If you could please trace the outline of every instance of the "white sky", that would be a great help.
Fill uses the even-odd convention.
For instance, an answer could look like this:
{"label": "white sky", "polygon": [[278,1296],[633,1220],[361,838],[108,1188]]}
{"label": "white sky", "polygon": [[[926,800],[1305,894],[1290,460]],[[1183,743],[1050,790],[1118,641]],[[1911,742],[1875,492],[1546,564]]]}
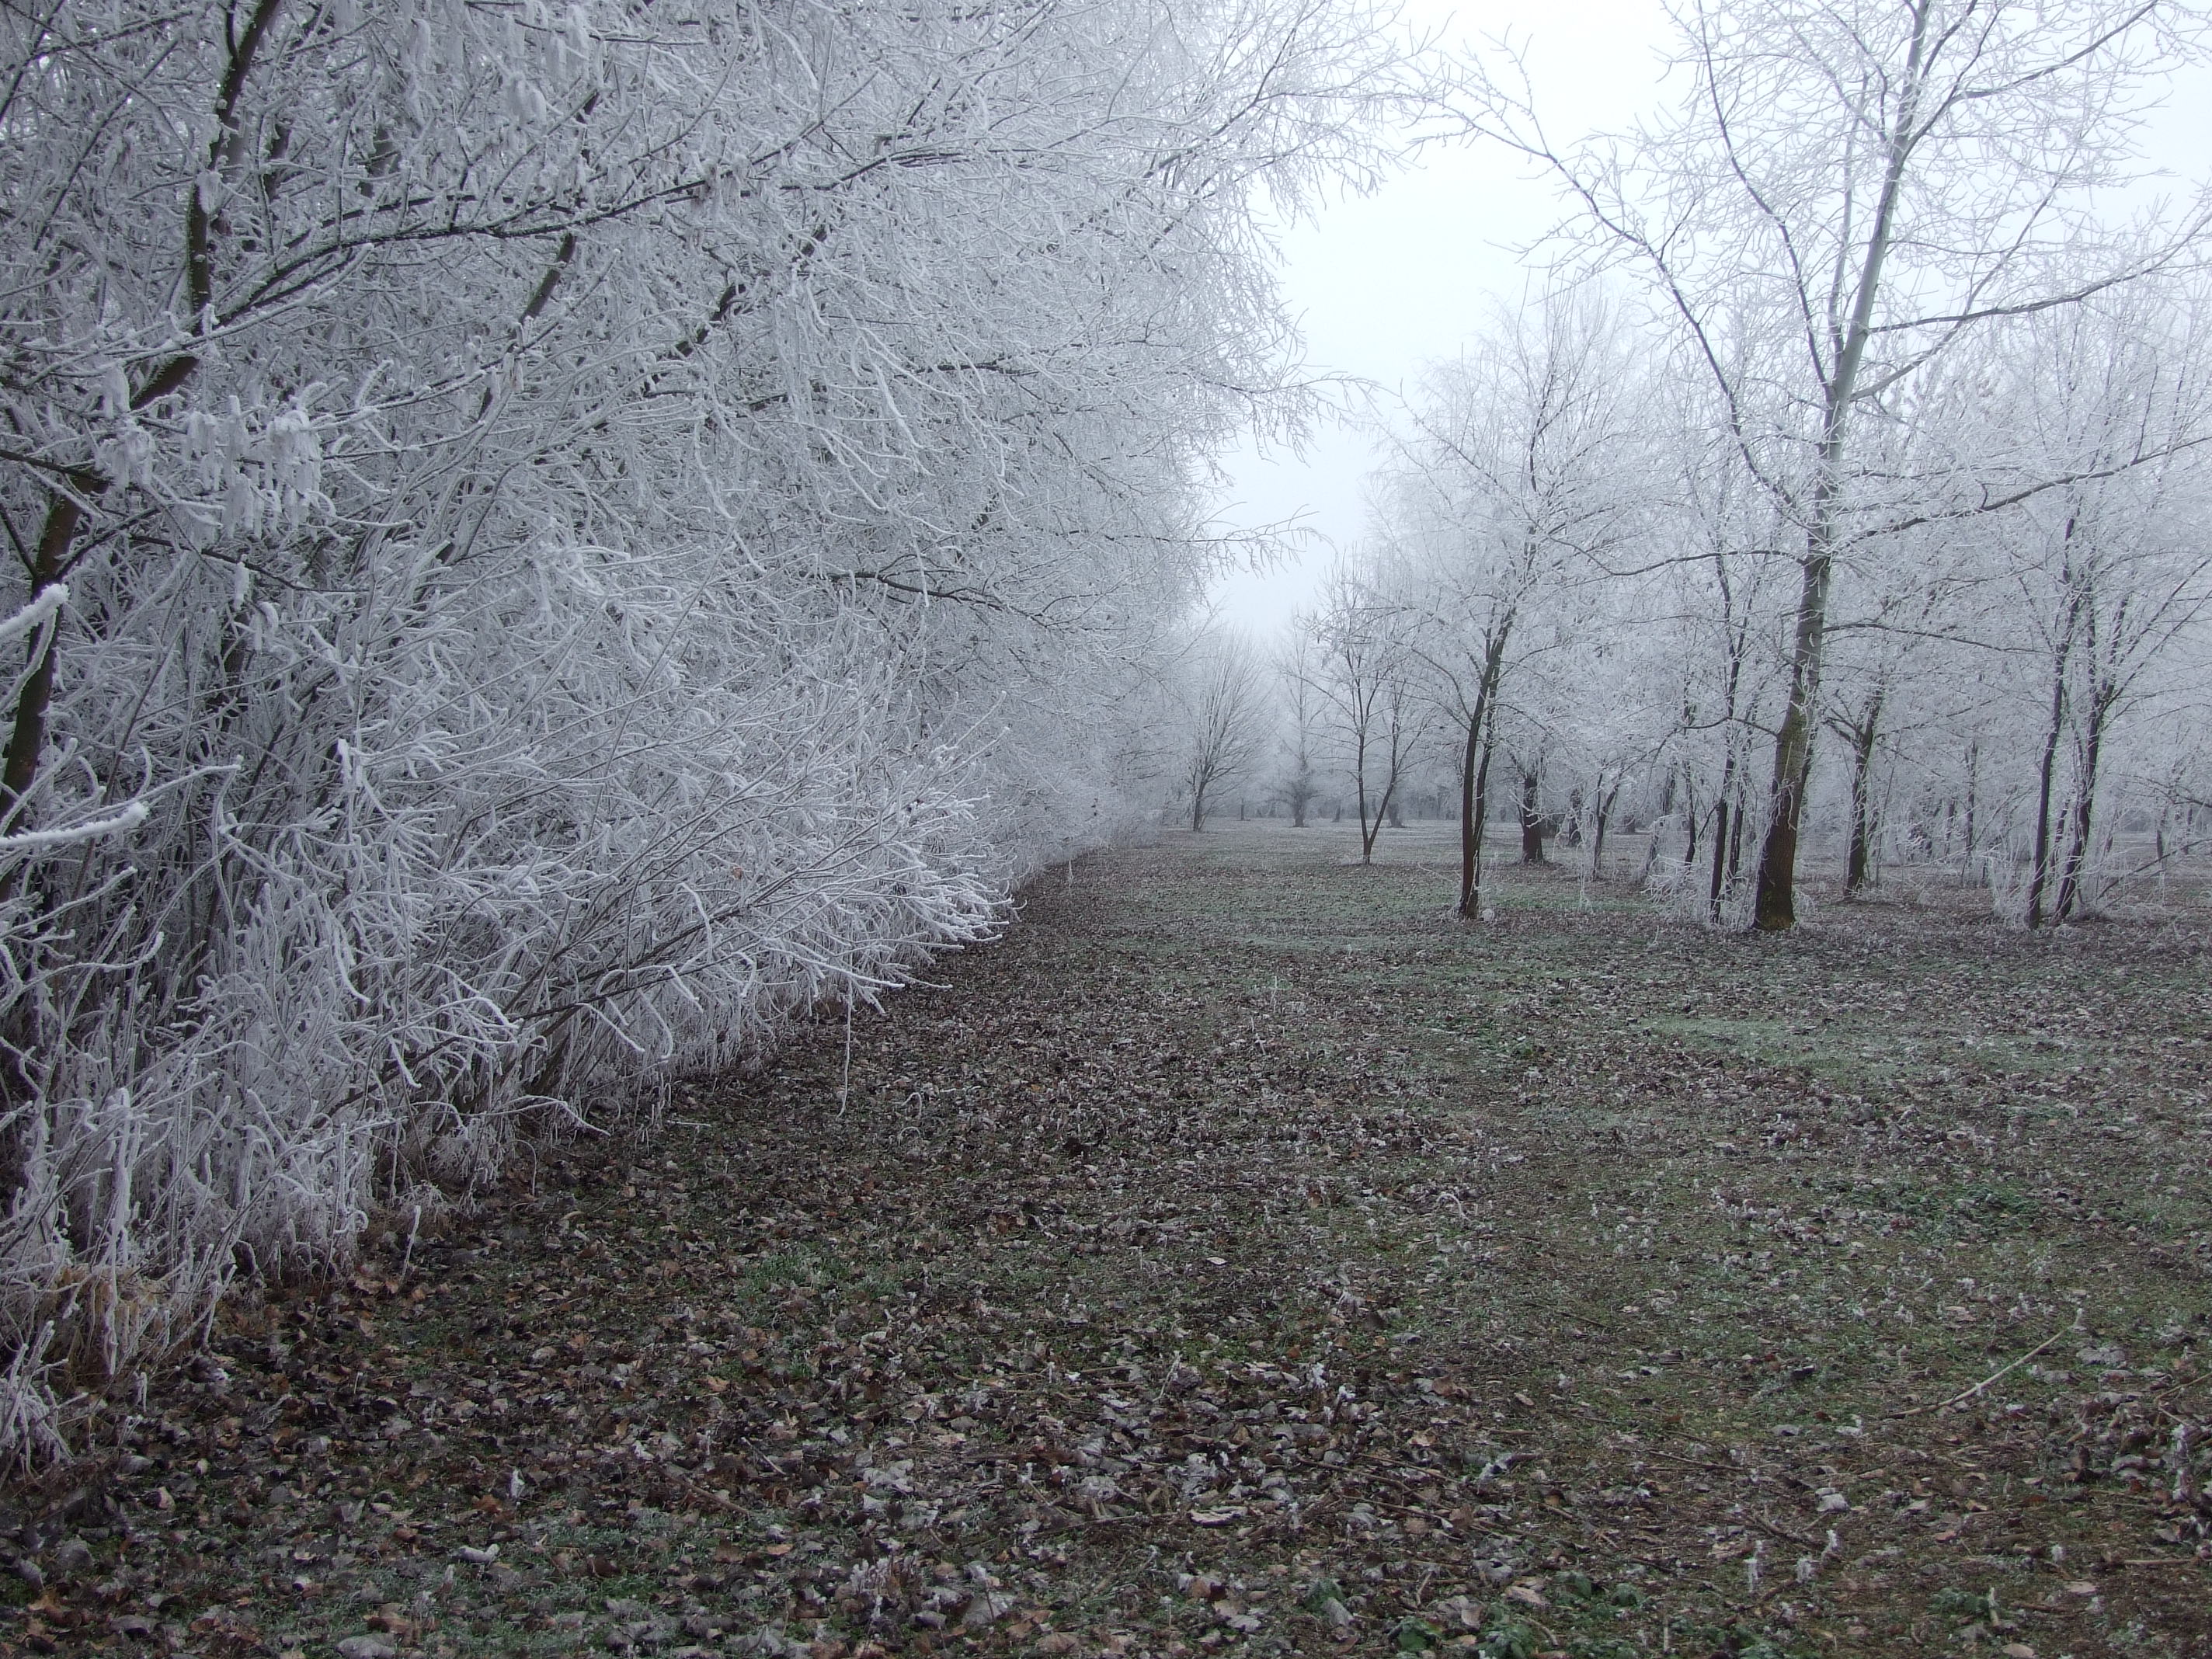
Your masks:
{"label": "white sky", "polygon": [[[1495,149],[1435,148],[1374,195],[1338,201],[1281,237],[1283,295],[1305,337],[1309,371],[1346,374],[1377,383],[1387,396],[1414,389],[1425,362],[1450,356],[1483,328],[1498,304],[1524,294],[1530,274],[1516,251],[1543,235],[1561,213],[1549,185]],[[1508,33],[1522,46],[1546,128],[1563,142],[1592,129],[1618,130],[1662,97],[1660,52],[1672,32],[1659,0],[1408,0],[1408,15],[1463,43]],[[1230,481],[1214,508],[1218,526],[1246,529],[1293,520],[1314,532],[1265,571],[1237,573],[1217,581],[1212,598],[1223,621],[1265,636],[1312,602],[1337,547],[1353,548],[1364,532],[1363,479],[1374,463],[1370,435],[1340,428],[1318,432],[1302,454],[1260,454],[1249,446],[1222,460]],[[2154,127],[2151,159],[2183,180],[2204,177],[2212,161],[2212,69],[2192,72]]]}

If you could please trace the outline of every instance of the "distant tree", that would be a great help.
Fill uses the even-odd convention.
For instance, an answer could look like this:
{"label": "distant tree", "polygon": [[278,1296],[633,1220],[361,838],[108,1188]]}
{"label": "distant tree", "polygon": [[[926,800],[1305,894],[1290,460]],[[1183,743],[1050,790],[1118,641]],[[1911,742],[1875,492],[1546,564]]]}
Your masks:
{"label": "distant tree", "polygon": [[1203,635],[1193,647],[1183,670],[1184,752],[1182,780],[1188,798],[1190,830],[1202,830],[1211,804],[1224,785],[1247,777],[1266,754],[1270,738],[1270,705],[1267,671],[1249,641],[1240,634],[1221,631]]}
{"label": "distant tree", "polygon": [[[2015,372],[1997,392],[2025,469],[2069,474],[2073,482],[2041,494],[1994,526],[1997,556],[2021,601],[2018,611],[2044,686],[2024,919],[2030,928],[2074,915],[2085,902],[2099,791],[2116,726],[2135,703],[2162,690],[2161,679],[2212,607],[2212,556],[2202,529],[2212,507],[2212,480],[2194,447],[2212,438],[2212,362],[2197,317],[2118,302],[2034,319],[2020,330]],[[2069,763],[2060,791],[2062,751]]]}
{"label": "distant tree", "polygon": [[1322,609],[1305,622],[1320,668],[1317,682],[1343,742],[1359,821],[1363,863],[1371,863],[1376,840],[1395,803],[1403,774],[1426,724],[1413,696],[1407,617],[1396,600],[1369,574],[1340,565],[1329,581]]}
{"label": "distant tree", "polygon": [[1320,681],[1319,653],[1311,631],[1301,619],[1293,624],[1271,661],[1280,709],[1276,794],[1291,812],[1292,828],[1306,828],[1308,813],[1319,791],[1316,754],[1324,703]]}
{"label": "distant tree", "polygon": [[1648,505],[1645,441],[1631,415],[1636,377],[1623,337],[1607,309],[1588,296],[1556,296],[1492,334],[1468,355],[1432,370],[1395,454],[1378,481],[1382,535],[1394,561],[1395,590],[1418,624],[1409,641],[1426,667],[1430,696],[1456,732],[1461,830],[1460,914],[1473,918],[1481,911],[1482,841],[1501,722],[1516,674],[1577,641],[1583,589],[1634,532]]}

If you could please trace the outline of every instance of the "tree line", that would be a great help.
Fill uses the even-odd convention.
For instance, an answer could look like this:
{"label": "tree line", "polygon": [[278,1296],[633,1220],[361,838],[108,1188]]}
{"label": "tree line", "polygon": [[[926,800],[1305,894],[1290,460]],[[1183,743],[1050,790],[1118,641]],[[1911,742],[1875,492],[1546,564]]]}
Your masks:
{"label": "tree line", "polygon": [[1776,931],[1795,924],[1808,826],[1834,826],[1845,891],[1865,890],[1886,858],[1947,861],[2029,928],[2096,910],[2114,882],[2201,848],[2212,795],[2204,685],[2212,660],[2205,201],[2134,193],[2142,120],[2198,46],[2186,13],[2154,3],[2042,8],[1940,0],[1683,8],[1671,106],[1629,134],[1555,144],[1510,53],[1476,65],[1469,125],[1557,180],[1566,210],[1544,290],[1431,372],[1386,424],[1367,535],[1280,648],[1249,714],[1274,744],[1245,777],[1303,818],[1320,756],[1358,811],[1364,853],[1403,790],[1448,781],[1461,830],[1459,911],[1485,910],[1485,823],[1562,822],[1595,867],[1612,826],[1650,830],[1644,875],[1692,915]]}
{"label": "tree line", "polygon": [[1174,631],[1223,551],[1202,526],[1206,460],[1243,422],[1295,411],[1295,368],[1261,228],[1326,179],[1365,180],[1432,98],[1420,57],[1359,0],[668,6],[640,0],[62,0],[0,11],[0,521],[8,535],[0,821],[1,1454],[51,1455],[97,1392],[195,1328],[234,1274],[287,1275],[343,1259],[374,1213],[411,1218],[499,1170],[526,1131],[592,1128],[673,1073],[730,1063],[821,1002],[865,1000],[995,922],[1016,880],[1121,827]]}

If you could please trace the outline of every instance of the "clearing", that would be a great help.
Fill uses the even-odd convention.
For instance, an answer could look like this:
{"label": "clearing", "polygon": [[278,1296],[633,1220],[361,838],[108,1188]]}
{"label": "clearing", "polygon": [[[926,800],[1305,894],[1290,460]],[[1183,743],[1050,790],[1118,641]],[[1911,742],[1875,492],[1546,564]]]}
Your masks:
{"label": "clearing", "polygon": [[392,1218],[355,1278],[232,1307],[207,1358],[167,1382],[70,1477],[9,1497],[27,1571],[8,1593],[0,1649],[276,1655],[618,1652],[1188,1654],[1445,1650],[1481,1655],[2212,1654],[2212,1513],[2199,1495],[2212,1429],[2212,1002],[2203,908],[2027,938],[1936,886],[1911,902],[1828,906],[1795,938],[1720,936],[1662,920],[1629,887],[1506,866],[1495,926],[1454,922],[1444,836],[1392,832],[1378,867],[1348,865],[1349,830],[1252,826],[1089,858],[1027,894],[1020,923],[874,1015],[826,1021],[760,1073],[672,1090],[653,1131],[552,1148],[441,1231]]}

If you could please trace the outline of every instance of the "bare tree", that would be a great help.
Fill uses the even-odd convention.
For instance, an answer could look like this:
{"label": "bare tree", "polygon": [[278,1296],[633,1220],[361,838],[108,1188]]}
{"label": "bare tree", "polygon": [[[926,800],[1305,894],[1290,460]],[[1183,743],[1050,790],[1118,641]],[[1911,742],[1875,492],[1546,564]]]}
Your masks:
{"label": "bare tree", "polygon": [[1194,832],[1202,830],[1215,794],[1224,785],[1247,777],[1264,757],[1269,743],[1271,705],[1267,670],[1251,644],[1240,634],[1224,631],[1205,634],[1194,644],[1185,665],[1183,786],[1188,797],[1189,824]]}
{"label": "bare tree", "polygon": [[1301,623],[1314,641],[1322,692],[1340,729],[1359,822],[1363,863],[1371,863],[1375,844],[1395,805],[1405,769],[1425,727],[1413,694],[1407,620],[1397,600],[1365,576],[1340,565],[1331,579],[1321,611]]}
{"label": "bare tree", "polygon": [[1513,674],[1581,637],[1579,591],[1633,532],[1646,501],[1644,441],[1629,416],[1635,377],[1624,340],[1607,308],[1589,297],[1557,296],[1487,338],[1474,354],[1435,369],[1382,484],[1380,513],[1407,605],[1420,622],[1413,642],[1430,672],[1433,696],[1456,731],[1461,820],[1460,915],[1477,918],[1482,908],[1482,842],[1500,722]]}
{"label": "bare tree", "polygon": [[1678,15],[1687,94],[1673,114],[1625,142],[1564,152],[1549,143],[1522,90],[1493,78],[1476,122],[1552,167],[1576,203],[1601,256],[1626,255],[1652,279],[1726,403],[1731,437],[1799,532],[1798,594],[1789,636],[1787,696],[1775,731],[1753,921],[1765,930],[1793,926],[1797,854],[1837,556],[1854,527],[1853,443],[1863,415],[1898,382],[1990,323],[2070,304],[2166,264],[2196,238],[2203,212],[2153,243],[2100,236],[2090,216],[2090,191],[2119,177],[2158,73],[2179,60],[2167,26],[2183,19],[2170,0],[2094,0],[2057,8],[2012,0],[1698,0]]}
{"label": "bare tree", "polygon": [[[2044,688],[2024,919],[2030,928],[2069,918],[2084,903],[2098,793],[2114,726],[2132,704],[2159,689],[2159,674],[2212,606],[2212,560],[2201,530],[2212,495],[2193,444],[2212,435],[2212,379],[2197,316],[2115,302],[2031,319],[2019,332],[2016,372],[2002,384],[2003,432],[2024,451],[2022,467],[2069,472],[2075,481],[2039,496],[1994,528],[1997,557],[2020,598],[2020,611]],[[2070,779],[2063,800],[2059,794],[2061,748],[2070,751]]]}
{"label": "bare tree", "polygon": [[1281,708],[1277,793],[1291,811],[1293,829],[1306,829],[1308,812],[1318,792],[1317,751],[1325,699],[1322,690],[1320,652],[1310,629],[1302,620],[1292,624],[1273,659],[1272,665]]}

